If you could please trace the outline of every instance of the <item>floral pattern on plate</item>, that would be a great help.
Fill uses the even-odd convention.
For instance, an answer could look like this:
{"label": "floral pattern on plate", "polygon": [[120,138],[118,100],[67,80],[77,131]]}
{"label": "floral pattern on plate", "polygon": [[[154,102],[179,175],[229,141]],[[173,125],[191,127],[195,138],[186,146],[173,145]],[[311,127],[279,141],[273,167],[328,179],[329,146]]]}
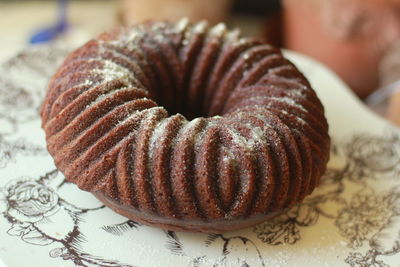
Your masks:
{"label": "floral pattern on plate", "polygon": [[[326,106],[333,140],[330,163],[320,185],[303,203],[268,221],[244,230],[220,234],[207,234],[166,231],[141,225],[114,213],[88,193],[80,191],[76,186],[66,181],[63,176],[55,167],[45,148],[44,136],[40,126],[38,111],[47,81],[70,48],[62,48],[53,45],[28,49],[0,66],[0,213],[0,261],[7,267],[19,266],[23,263],[32,265],[49,266],[221,266],[320,266],[392,266],[400,261],[400,191],[399,186],[400,164],[400,136],[398,130],[370,114],[351,98],[345,88],[332,74],[317,63],[294,53],[287,54],[310,79]],[[28,248],[35,252],[20,258],[18,251]],[[347,113],[361,114],[362,117],[341,116],[341,112],[347,109]],[[333,98],[347,97],[343,103],[331,103]]]}

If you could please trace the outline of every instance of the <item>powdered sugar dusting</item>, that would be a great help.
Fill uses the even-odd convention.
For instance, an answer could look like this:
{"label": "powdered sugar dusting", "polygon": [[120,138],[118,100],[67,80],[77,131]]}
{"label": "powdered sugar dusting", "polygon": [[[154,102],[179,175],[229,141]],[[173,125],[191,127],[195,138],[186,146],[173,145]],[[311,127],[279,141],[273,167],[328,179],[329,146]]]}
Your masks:
{"label": "powdered sugar dusting", "polygon": [[156,147],[160,146],[160,143],[163,142],[164,138],[166,137],[165,134],[165,129],[169,122],[170,122],[170,118],[165,118],[158,122],[158,123],[153,129],[152,135],[151,136],[149,142],[147,153],[148,158],[147,163],[147,168],[149,171],[150,176],[152,176],[153,163],[154,159],[154,154],[156,150]]}
{"label": "powdered sugar dusting", "polygon": [[303,107],[302,105],[297,102],[292,98],[286,96],[282,97],[270,96],[256,96],[249,98],[250,101],[255,100],[271,100],[286,104],[289,106],[295,107],[303,111],[308,113],[308,110]]}
{"label": "powdered sugar dusting", "polygon": [[176,24],[174,29],[176,33],[183,33],[181,32],[185,31],[189,24],[189,20],[186,16],[185,18],[180,19]]}
{"label": "powdered sugar dusting", "polygon": [[208,22],[206,21],[202,21],[198,23],[193,26],[193,32],[196,33],[204,33],[206,31],[208,24]]}
{"label": "powdered sugar dusting", "polygon": [[[104,93],[100,95],[93,101],[88,105],[87,104],[86,108],[89,108],[97,104],[107,98],[109,98],[113,96],[116,93],[121,90],[127,89],[125,88],[127,87],[119,88],[113,88],[110,90],[105,89],[108,87],[105,87],[104,92]],[[103,84],[105,84],[104,82]]]}
{"label": "powdered sugar dusting", "polygon": [[285,96],[286,97],[271,97],[271,99],[288,104],[288,105],[297,107],[298,108],[305,112],[308,112],[308,110],[303,107],[303,106],[298,103],[293,99]]}
{"label": "powdered sugar dusting", "polygon": [[149,142],[149,148],[148,152],[149,154],[149,158],[151,158],[152,154],[152,153],[155,149],[156,142],[160,143],[165,137],[165,129],[168,124],[168,123],[170,120],[170,118],[166,118],[166,119],[161,120],[154,128],[152,135]]}
{"label": "powdered sugar dusting", "polygon": [[211,35],[220,36],[224,35],[227,31],[227,28],[225,24],[223,23],[218,23],[218,24],[211,28],[210,33]]}
{"label": "powdered sugar dusting", "polygon": [[185,47],[186,46],[189,44],[191,38],[196,34],[201,34],[206,32],[208,23],[206,21],[202,21],[198,23],[197,23],[190,28],[190,27],[187,28],[184,33],[184,37],[182,41],[182,43]]}
{"label": "powdered sugar dusting", "polygon": [[259,137],[255,135],[253,135],[249,138],[245,137],[241,135],[232,128],[230,127],[225,130],[229,133],[232,138],[232,142],[237,146],[242,148],[249,152],[253,151],[257,140]]}
{"label": "powdered sugar dusting", "polygon": [[247,52],[245,53],[244,53],[242,57],[244,60],[248,60],[250,58],[250,54]]}
{"label": "powdered sugar dusting", "polygon": [[289,91],[288,94],[289,96],[300,97],[304,99],[306,99],[306,97],[305,92],[309,90],[310,89],[308,89],[304,86],[303,86],[299,88],[295,88]]}
{"label": "powdered sugar dusting", "polygon": [[135,84],[140,84],[140,83],[130,70],[110,60],[108,60],[102,59],[103,63],[103,68],[95,69],[94,68],[91,72],[93,73],[100,74],[103,78],[105,82],[114,80],[118,79],[124,82],[127,86],[133,84],[132,81],[135,81]]}
{"label": "powdered sugar dusting", "polygon": [[127,116],[122,120],[117,123],[116,127],[119,127],[124,124],[134,119],[137,119],[138,117],[143,115],[143,113],[147,113],[149,109],[145,110],[135,110],[134,112],[130,112],[126,110],[125,111],[127,114]]}

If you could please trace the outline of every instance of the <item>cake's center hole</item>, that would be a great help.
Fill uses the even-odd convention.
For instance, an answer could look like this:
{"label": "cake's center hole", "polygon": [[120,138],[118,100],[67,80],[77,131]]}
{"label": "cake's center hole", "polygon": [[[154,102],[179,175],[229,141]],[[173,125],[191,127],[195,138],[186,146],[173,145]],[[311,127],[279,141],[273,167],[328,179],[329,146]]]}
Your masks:
{"label": "cake's center hole", "polygon": [[186,89],[181,90],[177,90],[167,89],[163,90],[158,94],[153,92],[154,98],[159,105],[164,107],[168,112],[170,116],[179,113],[185,116],[189,120],[200,117],[208,117],[209,115],[207,109],[210,103],[205,103],[203,91],[199,90],[196,95],[188,89],[184,88]]}

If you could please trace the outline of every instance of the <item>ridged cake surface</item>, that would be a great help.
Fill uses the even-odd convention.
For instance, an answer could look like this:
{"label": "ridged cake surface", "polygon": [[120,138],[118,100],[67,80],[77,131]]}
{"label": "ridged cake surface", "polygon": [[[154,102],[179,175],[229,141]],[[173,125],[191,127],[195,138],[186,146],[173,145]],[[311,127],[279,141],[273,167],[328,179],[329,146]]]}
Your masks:
{"label": "ridged cake surface", "polygon": [[185,19],[175,24],[163,22],[150,22],[104,34],[90,41],[69,55],[53,77],[41,111],[42,125],[46,134],[48,149],[58,167],[69,181],[77,184],[81,189],[92,192],[107,205],[119,213],[139,222],[174,230],[221,232],[242,228],[259,222],[282,211],[299,202],[317,186],[328,162],[330,141],[323,107],[305,77],[274,47],[250,38],[242,38],[237,30],[228,31],[224,25],[209,26],[204,22],[191,24]]}

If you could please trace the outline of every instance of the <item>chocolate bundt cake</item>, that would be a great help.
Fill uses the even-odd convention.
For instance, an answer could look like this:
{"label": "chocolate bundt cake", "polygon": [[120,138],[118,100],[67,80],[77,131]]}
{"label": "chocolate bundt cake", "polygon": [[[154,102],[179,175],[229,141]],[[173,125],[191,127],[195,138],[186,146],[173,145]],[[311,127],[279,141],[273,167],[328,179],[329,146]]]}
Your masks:
{"label": "chocolate bundt cake", "polygon": [[68,180],[78,185],[82,189],[91,192],[113,210],[135,221],[168,229],[217,233],[242,228],[262,221],[298,203],[316,187],[325,170],[329,155],[330,140],[323,107],[309,83],[293,64],[283,57],[280,50],[255,39],[240,37],[238,30],[228,31],[223,23],[209,28],[206,23],[189,24],[186,19],[175,24],[163,22],[150,22],[100,35],[69,55],[53,77],[41,110],[42,124],[46,134],[48,149],[58,167]]}

